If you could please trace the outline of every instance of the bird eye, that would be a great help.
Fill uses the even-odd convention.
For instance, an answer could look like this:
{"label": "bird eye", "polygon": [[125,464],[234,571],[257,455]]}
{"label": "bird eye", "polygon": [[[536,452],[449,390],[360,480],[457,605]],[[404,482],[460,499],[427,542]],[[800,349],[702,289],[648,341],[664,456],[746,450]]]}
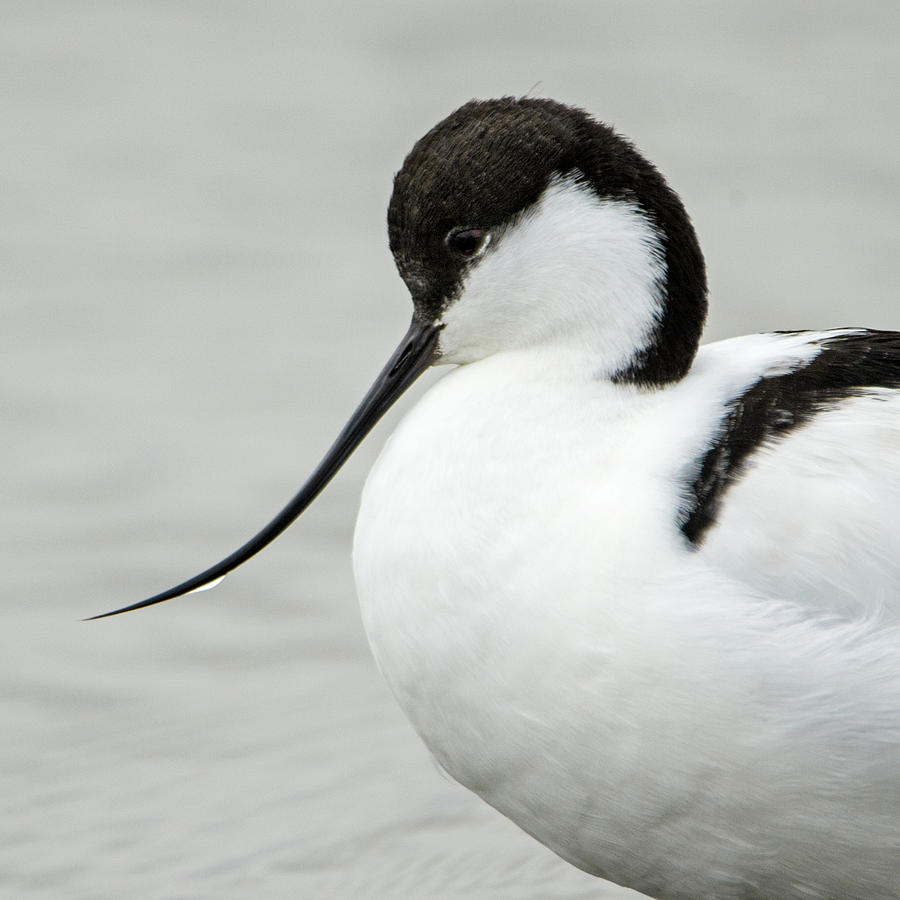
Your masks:
{"label": "bird eye", "polygon": [[450,231],[445,239],[445,243],[452,253],[464,259],[471,259],[479,255],[488,245],[491,236],[486,230],[478,228],[458,228]]}

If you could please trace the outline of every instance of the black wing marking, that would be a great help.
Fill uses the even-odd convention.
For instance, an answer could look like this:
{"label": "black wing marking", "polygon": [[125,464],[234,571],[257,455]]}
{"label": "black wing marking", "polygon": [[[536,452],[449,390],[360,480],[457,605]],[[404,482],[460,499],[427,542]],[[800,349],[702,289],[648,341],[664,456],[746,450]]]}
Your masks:
{"label": "black wing marking", "polygon": [[815,415],[872,388],[900,389],[900,332],[860,330],[851,332],[843,331],[817,341],[822,351],[807,364],[787,374],[761,378],[744,393],[729,403],[716,440],[700,461],[695,478],[688,487],[688,501],[685,505],[680,528],[694,547],[699,547],[711,526],[715,524],[725,493],[743,474],[752,455],[763,446],[782,439],[794,429],[808,423]]}

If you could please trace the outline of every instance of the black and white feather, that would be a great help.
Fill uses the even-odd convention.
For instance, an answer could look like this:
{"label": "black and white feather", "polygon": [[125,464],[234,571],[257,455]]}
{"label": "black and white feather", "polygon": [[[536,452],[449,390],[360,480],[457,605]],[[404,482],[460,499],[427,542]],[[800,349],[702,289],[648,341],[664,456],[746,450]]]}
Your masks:
{"label": "black and white feather", "polygon": [[583,112],[542,99],[466,103],[414,146],[397,176],[388,218],[391,247],[420,319],[438,328],[437,361],[458,366],[429,390],[397,429],[366,483],[353,556],[363,616],[374,653],[398,700],[442,767],[571,863],[658,898],[896,898],[900,874],[900,334],[857,329],[753,335],[698,347],[707,304],[704,264],[690,220],[660,174],[627,142]]}
{"label": "black and white feather", "polygon": [[661,899],[897,898],[900,872],[900,334],[859,329],[761,334],[699,346],[707,304],[704,262],[689,217],[658,171],[627,141],[582,111],[546,100],[506,98],[463,105],[418,142],[397,174],[388,215],[390,245],[415,307],[411,327],[323,460],[288,505],[250,541],[200,575],[118,613],[208,587],[275,539],[306,509],[390,405],[433,362],[456,366],[421,398],[392,435],[366,483],[355,534],[354,565],[363,618],[374,655],[398,700],[442,768],[574,865]]}

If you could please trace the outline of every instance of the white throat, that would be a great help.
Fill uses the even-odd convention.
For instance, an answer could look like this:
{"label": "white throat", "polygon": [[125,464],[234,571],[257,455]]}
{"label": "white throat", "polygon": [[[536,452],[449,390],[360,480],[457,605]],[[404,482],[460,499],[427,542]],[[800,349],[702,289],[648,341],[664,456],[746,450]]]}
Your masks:
{"label": "white throat", "polygon": [[537,202],[516,221],[494,237],[487,251],[471,268],[465,278],[461,295],[444,313],[440,344],[443,362],[463,365],[502,351],[557,344],[568,353],[589,354],[595,375],[608,376],[627,367],[647,345],[653,330],[663,313],[666,267],[659,232],[637,205],[626,201],[600,199],[590,187],[571,178],[556,177]]}

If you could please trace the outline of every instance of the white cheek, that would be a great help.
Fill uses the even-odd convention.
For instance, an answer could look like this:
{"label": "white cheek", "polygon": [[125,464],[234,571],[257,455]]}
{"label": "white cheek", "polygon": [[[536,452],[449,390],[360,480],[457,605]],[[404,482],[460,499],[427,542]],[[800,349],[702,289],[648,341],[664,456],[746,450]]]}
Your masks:
{"label": "white cheek", "polygon": [[445,311],[440,342],[444,362],[468,363],[503,350],[557,342],[589,350],[599,369],[613,371],[624,367],[646,343],[662,312],[665,269],[658,233],[635,205],[621,201],[603,201],[587,188],[571,180],[558,179],[552,182],[535,206],[503,234],[470,271],[464,283],[462,295]]}

